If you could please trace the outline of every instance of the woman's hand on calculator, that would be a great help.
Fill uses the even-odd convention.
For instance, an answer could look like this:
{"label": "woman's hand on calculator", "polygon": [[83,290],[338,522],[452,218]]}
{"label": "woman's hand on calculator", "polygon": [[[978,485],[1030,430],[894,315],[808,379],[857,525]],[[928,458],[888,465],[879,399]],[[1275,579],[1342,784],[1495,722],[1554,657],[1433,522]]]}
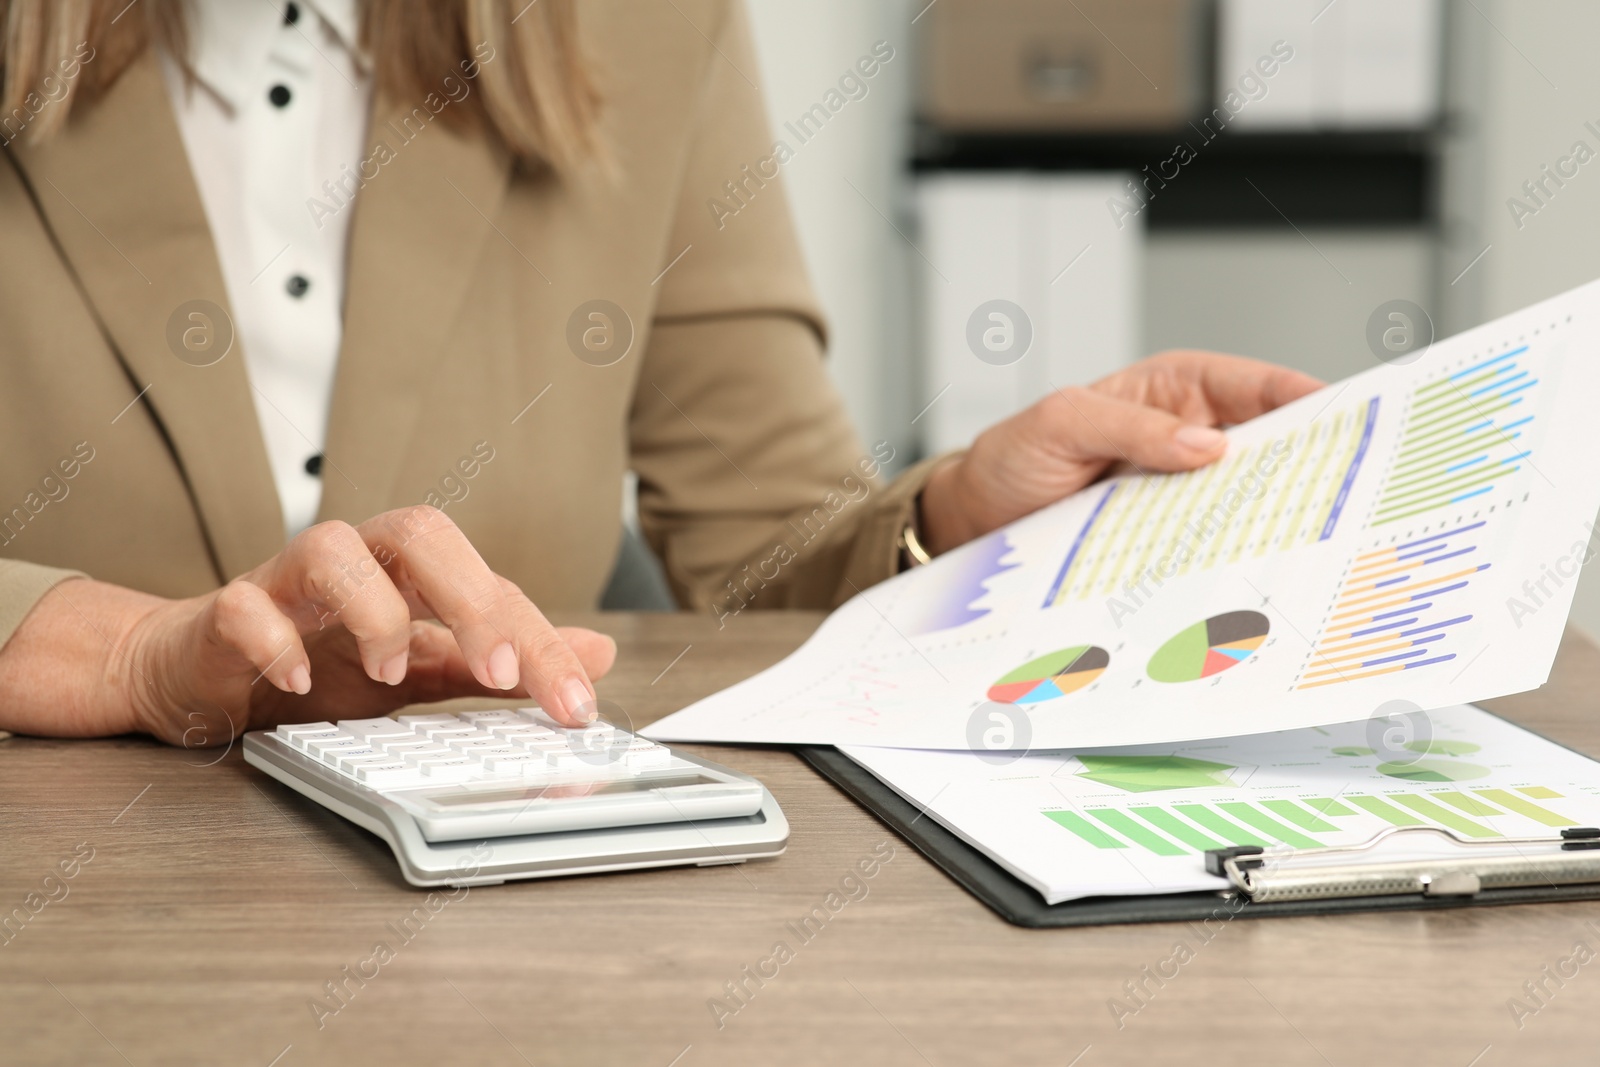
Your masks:
{"label": "woman's hand on calculator", "polygon": [[173,744],[195,747],[227,743],[245,729],[292,722],[374,716],[407,704],[473,695],[528,696],[559,720],[576,726],[595,718],[593,679],[605,674],[616,658],[611,638],[587,629],[553,627],[516,585],[492,572],[457,526],[439,509],[420,506],[388,512],[354,527],[340,522],[321,523],[296,536],[280,554],[213,593],[180,601],[156,601],[128,630],[123,656],[111,665],[129,695],[137,727]]}

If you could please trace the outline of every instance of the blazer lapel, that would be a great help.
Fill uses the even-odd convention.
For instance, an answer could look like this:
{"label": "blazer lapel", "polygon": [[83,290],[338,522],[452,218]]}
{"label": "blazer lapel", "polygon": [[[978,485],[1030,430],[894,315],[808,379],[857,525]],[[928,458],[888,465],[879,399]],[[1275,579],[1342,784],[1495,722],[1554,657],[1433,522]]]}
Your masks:
{"label": "blazer lapel", "polygon": [[330,411],[320,518],[364,519],[394,505],[393,489],[406,449],[423,413],[429,376],[448,346],[451,330],[486,240],[500,240],[494,223],[509,179],[510,158],[487,137],[459,131],[437,119],[409,132],[399,121],[412,110],[381,99],[375,102],[365,172],[377,171],[356,194],[347,272],[343,340]]}
{"label": "blazer lapel", "polygon": [[[284,544],[283,518],[254,407],[242,346],[237,340],[220,360],[186,351],[180,339],[186,329],[206,330],[215,317],[199,301],[222,311],[209,327],[231,331],[232,318],[215,249],[154,52],[147,50],[119,79],[104,99],[75,113],[67,127],[35,147],[13,142],[9,149],[26,177],[39,208],[134,385],[131,391],[163,429],[188,484],[223,581],[277,553]],[[119,418],[140,417],[127,410]]]}

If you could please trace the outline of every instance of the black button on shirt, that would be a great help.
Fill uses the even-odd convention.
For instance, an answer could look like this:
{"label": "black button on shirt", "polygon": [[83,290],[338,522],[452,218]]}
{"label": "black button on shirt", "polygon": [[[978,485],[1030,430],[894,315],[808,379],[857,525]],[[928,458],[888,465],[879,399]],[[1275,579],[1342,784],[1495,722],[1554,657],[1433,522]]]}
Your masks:
{"label": "black button on shirt", "polygon": [[307,473],[313,476],[320,477],[323,463],[323,454],[314,454],[305,461],[304,467]]}
{"label": "black button on shirt", "polygon": [[293,298],[299,298],[305,295],[309,288],[309,280],[302,275],[296,274],[288,278],[286,284],[286,290]]}
{"label": "black button on shirt", "polygon": [[270,102],[278,108],[286,107],[291,99],[291,92],[287,86],[280,84],[271,87],[268,94]]}
{"label": "black button on shirt", "polygon": [[286,5],[284,12],[283,21],[285,25],[290,26],[295,25],[299,18],[299,9],[296,4],[291,2]]}

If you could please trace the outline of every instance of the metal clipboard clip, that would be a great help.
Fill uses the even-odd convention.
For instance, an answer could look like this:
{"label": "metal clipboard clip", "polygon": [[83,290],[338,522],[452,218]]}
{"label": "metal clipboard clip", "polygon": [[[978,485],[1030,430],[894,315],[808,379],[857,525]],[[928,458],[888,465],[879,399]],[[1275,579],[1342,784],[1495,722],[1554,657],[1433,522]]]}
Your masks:
{"label": "metal clipboard clip", "polygon": [[[1421,894],[1426,897],[1473,896],[1486,889],[1600,883],[1600,827],[1566,828],[1558,836],[1482,839],[1466,838],[1440,827],[1393,827],[1358,845],[1267,852],[1259,846],[1236,846],[1206,851],[1205,864],[1208,873],[1224,878],[1253,904],[1338,898]],[[1445,856],[1419,860],[1355,863],[1302,863],[1298,861],[1366,852],[1399,834],[1435,833],[1468,848],[1519,846],[1560,846],[1557,850],[1529,854],[1484,856],[1477,858]]]}

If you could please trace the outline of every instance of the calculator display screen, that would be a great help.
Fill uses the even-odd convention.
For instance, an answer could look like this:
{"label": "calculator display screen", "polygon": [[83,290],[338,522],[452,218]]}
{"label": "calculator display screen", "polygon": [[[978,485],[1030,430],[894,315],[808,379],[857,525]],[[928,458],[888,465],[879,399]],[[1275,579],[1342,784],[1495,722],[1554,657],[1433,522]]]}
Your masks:
{"label": "calculator display screen", "polygon": [[723,784],[717,779],[698,774],[684,774],[664,777],[562,783],[531,787],[515,787],[487,790],[462,790],[429,794],[426,799],[431,803],[444,806],[470,806],[538,800],[553,800],[634,793],[692,785]]}

